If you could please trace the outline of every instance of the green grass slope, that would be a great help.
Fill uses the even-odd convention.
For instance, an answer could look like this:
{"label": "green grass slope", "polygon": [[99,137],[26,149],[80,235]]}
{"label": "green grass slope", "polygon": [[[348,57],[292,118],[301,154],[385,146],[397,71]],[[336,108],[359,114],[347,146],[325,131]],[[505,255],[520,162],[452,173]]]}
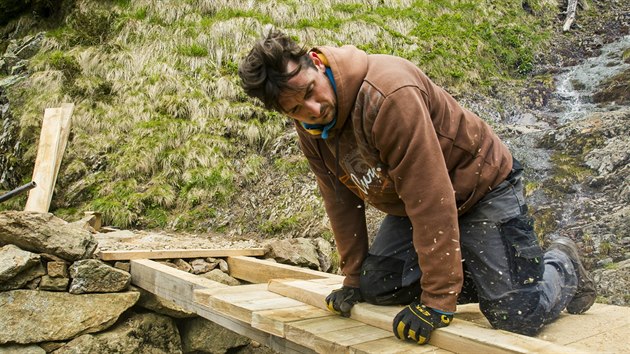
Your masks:
{"label": "green grass slope", "polygon": [[[323,209],[313,181],[295,143],[295,137],[286,117],[266,112],[242,93],[237,76],[238,62],[270,26],[284,30],[308,46],[352,44],[368,52],[394,54],[410,59],[455,94],[486,93],[495,82],[523,79],[532,68],[536,52],[547,44],[554,16],[559,12],[557,1],[455,0],[382,1],[378,0],[262,1],[224,0],[141,0],[133,1],[78,1],[62,27],[46,33],[45,47],[30,61],[30,78],[12,87],[8,94],[14,115],[19,118],[19,138],[25,149],[24,166],[32,166],[44,108],[67,102],[75,102],[72,133],[61,168],[51,211],[68,219],[78,218],[86,209],[102,212],[106,224],[123,227],[188,229],[262,234],[322,232]],[[18,208],[24,199],[16,198],[0,208]],[[23,182],[30,180],[30,168],[25,168]]]}

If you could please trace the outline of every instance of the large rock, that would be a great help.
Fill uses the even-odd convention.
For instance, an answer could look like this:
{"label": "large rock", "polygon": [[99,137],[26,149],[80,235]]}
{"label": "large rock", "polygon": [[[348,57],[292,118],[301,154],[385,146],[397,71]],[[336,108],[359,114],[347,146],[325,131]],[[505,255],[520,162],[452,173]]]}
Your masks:
{"label": "large rock", "polygon": [[182,347],[178,329],[173,320],[168,317],[153,313],[145,313],[143,314],[134,314],[105,332],[92,335],[86,334],[76,338],[54,352],[56,354],[104,353],[128,353],[175,354],[182,353]]}
{"label": "large rock", "polygon": [[[46,274],[46,272],[40,261],[36,265],[22,272],[13,278],[0,284],[0,291],[14,290],[23,288],[30,282]],[[34,286],[30,288],[36,288]]]}
{"label": "large rock", "polygon": [[73,294],[118,292],[127,289],[131,280],[131,275],[127,272],[121,270],[110,266],[99,260],[92,259],[78,261],[72,264],[69,271],[72,279],[70,286],[69,292]]}
{"label": "large rock", "polygon": [[8,280],[14,277],[21,272],[34,266],[40,262],[40,256],[31,252],[25,251],[14,245],[7,245],[0,247],[0,283]]}
{"label": "large rock", "polygon": [[46,351],[37,345],[19,345],[14,344],[10,345],[0,345],[0,353],[5,354],[46,354]]}
{"label": "large rock", "polygon": [[251,341],[246,337],[242,336],[210,321],[202,318],[195,318],[185,322],[181,329],[182,346],[184,353],[198,352],[205,353],[227,353],[230,349],[247,345]]}
{"label": "large rock", "polygon": [[266,244],[269,248],[267,256],[272,258],[281,263],[311,268],[317,270],[321,270],[320,265],[317,247],[310,239],[304,238],[296,238],[294,239],[287,239],[273,240]]}
{"label": "large rock", "polygon": [[67,293],[49,292],[30,290],[14,290],[0,293],[0,317],[2,321],[0,328],[0,344],[28,344],[49,341],[61,341],[70,339],[82,334],[98,332],[108,328],[115,323],[121,314],[136,303],[140,293],[134,292],[103,294],[75,295]]}
{"label": "large rock", "polygon": [[330,242],[323,238],[319,237],[313,241],[318,251],[318,257],[321,271],[328,272],[332,270],[333,266],[333,261],[332,257],[333,247]]}
{"label": "large rock", "polygon": [[49,253],[66,260],[72,261],[90,258],[98,245],[91,233],[76,226],[73,226],[49,213],[20,212],[14,211],[0,212],[0,245],[13,244],[24,250],[39,253]]}
{"label": "large rock", "polygon": [[207,279],[208,279],[224,284],[231,286],[235,286],[240,285],[240,281],[223,272],[219,269],[214,269],[210,271],[211,272],[200,274],[200,276],[201,276]]}

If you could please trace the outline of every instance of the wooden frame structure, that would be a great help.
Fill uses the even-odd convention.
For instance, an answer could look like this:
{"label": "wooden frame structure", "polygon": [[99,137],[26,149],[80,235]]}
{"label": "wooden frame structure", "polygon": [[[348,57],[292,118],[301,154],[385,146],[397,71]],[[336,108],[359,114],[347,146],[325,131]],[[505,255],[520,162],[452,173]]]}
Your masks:
{"label": "wooden frame structure", "polygon": [[579,316],[564,314],[536,337],[529,337],[491,328],[475,304],[460,306],[455,320],[450,326],[434,331],[429,345],[420,346],[396,339],[391,332],[391,322],[401,307],[377,306],[361,303],[354,306],[350,318],[343,318],[325,310],[324,298],[332,290],[340,287],[344,277],[276,263],[245,256],[228,256],[227,260],[232,276],[254,284],[228,286],[146,259],[131,259],[132,283],[156,295],[172,301],[183,308],[238,333],[249,337],[282,353],[473,353],[624,353],[628,348],[630,308],[599,304],[595,304],[591,310]]}

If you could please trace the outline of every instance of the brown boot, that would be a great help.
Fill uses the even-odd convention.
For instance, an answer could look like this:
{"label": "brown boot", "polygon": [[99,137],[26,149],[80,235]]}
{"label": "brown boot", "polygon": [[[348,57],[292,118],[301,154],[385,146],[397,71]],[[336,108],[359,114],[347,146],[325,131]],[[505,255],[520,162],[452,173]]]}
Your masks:
{"label": "brown boot", "polygon": [[594,282],[582,264],[580,260],[576,244],[570,239],[566,237],[561,237],[551,242],[549,249],[556,249],[566,254],[571,260],[577,275],[578,281],[577,289],[576,293],[566,308],[567,312],[574,314],[579,314],[588,310],[594,303],[597,295]]}

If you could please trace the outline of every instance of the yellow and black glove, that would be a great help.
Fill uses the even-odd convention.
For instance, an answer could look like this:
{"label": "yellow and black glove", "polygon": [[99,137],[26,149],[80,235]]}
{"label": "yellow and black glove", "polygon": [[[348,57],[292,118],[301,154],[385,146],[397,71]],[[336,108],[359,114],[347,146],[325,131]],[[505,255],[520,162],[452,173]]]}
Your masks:
{"label": "yellow and black glove", "polygon": [[393,321],[393,331],[396,337],[402,340],[410,340],[422,345],[429,341],[431,333],[434,329],[448,326],[451,322],[453,318],[453,313],[441,312],[428,307],[417,302],[413,302],[397,314]]}
{"label": "yellow and black glove", "polygon": [[335,313],[340,314],[345,317],[349,317],[351,309],[355,303],[364,301],[361,294],[359,289],[357,288],[342,286],[342,288],[332,291],[326,298],[327,308],[331,311]]}

